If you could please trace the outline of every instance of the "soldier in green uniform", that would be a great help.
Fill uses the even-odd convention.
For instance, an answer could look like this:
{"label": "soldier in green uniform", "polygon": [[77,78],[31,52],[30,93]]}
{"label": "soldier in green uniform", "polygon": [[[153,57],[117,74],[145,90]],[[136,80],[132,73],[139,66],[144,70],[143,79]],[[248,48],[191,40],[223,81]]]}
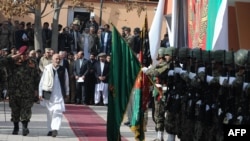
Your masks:
{"label": "soldier in green uniform", "polygon": [[155,83],[154,90],[153,89],[154,105],[154,114],[155,124],[155,129],[157,133],[157,138],[154,140],[157,141],[163,141],[164,126],[165,114],[164,105],[165,102],[163,89],[166,85],[167,74],[169,66],[164,55],[165,53],[166,48],[162,48],[161,46],[158,51],[158,64],[150,68],[145,72],[147,76],[148,75],[151,76]]}
{"label": "soldier in green uniform", "polygon": [[0,59],[0,66],[4,66],[9,70],[8,73],[8,87],[9,105],[11,109],[11,120],[14,124],[14,128],[12,134],[16,135],[19,131],[19,123],[21,120],[23,128],[22,131],[23,136],[25,136],[29,134],[28,124],[30,120],[32,113],[31,109],[33,105],[34,101],[34,95],[37,94],[38,86],[40,77],[39,76],[37,69],[35,68],[35,64],[32,60],[28,59],[26,52],[28,47],[23,45],[20,49],[18,54],[11,57],[3,58]]}

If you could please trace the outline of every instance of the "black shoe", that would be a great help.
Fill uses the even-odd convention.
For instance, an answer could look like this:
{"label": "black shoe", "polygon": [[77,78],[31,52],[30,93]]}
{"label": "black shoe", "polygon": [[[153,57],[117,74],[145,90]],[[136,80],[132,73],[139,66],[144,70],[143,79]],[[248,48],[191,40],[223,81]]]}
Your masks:
{"label": "black shoe", "polygon": [[29,134],[28,123],[28,121],[22,121],[23,128],[22,131],[23,136],[25,136]]}
{"label": "black shoe", "polygon": [[14,128],[12,133],[13,135],[17,135],[19,131],[19,122],[14,122]]}
{"label": "black shoe", "polygon": [[27,136],[29,133],[29,129],[27,128],[23,128],[23,134],[22,132],[23,136]]}
{"label": "black shoe", "polygon": [[56,137],[58,134],[57,130],[53,130],[52,133],[52,137]]}
{"label": "black shoe", "polygon": [[52,136],[52,131],[49,131],[47,134],[47,136]]}
{"label": "black shoe", "polygon": [[18,135],[19,129],[14,129],[12,133],[14,135]]}

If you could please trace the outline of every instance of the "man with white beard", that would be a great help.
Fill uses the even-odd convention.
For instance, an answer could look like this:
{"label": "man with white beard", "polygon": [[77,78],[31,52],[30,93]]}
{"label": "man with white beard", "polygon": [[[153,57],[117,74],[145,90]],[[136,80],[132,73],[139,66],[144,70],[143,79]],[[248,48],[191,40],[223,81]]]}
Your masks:
{"label": "man with white beard", "polygon": [[56,137],[58,133],[58,131],[61,125],[62,120],[63,112],[65,112],[64,97],[65,97],[67,101],[69,94],[69,81],[67,69],[60,65],[60,59],[59,54],[54,54],[52,57],[52,63],[46,66],[45,68],[39,84],[39,98],[41,101],[41,105],[45,106],[47,109],[47,126],[49,131],[47,135],[49,136]]}

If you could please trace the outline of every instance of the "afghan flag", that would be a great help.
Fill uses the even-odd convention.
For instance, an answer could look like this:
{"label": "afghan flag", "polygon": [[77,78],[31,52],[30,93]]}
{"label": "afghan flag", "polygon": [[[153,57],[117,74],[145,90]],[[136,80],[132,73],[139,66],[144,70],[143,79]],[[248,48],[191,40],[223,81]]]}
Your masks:
{"label": "afghan flag", "polygon": [[208,18],[207,33],[206,50],[228,50],[228,7],[228,0],[209,0],[208,3]]}
{"label": "afghan flag", "polygon": [[127,43],[121,36],[115,27],[113,25],[112,34],[112,44],[110,68],[109,77],[109,94],[108,103],[107,126],[107,140],[110,141],[117,141],[121,140],[120,130],[120,126],[122,122],[126,110],[130,95],[131,95],[133,87],[139,72],[141,68],[140,63]]}
{"label": "afghan flag", "polygon": [[[204,49],[202,50],[206,50],[207,24],[208,24],[207,22],[208,16],[207,18],[208,12],[208,0],[198,0],[200,1],[194,0],[188,0],[187,4],[188,10],[188,16],[187,20],[188,24],[188,47],[191,48],[198,47]],[[211,1],[215,1],[217,0],[213,0]]]}
{"label": "afghan flag", "polygon": [[[147,105],[149,101],[150,97],[150,92],[149,87],[150,89],[151,82],[147,76],[141,71],[138,75],[133,91],[132,95],[130,96],[133,96],[133,102],[131,128],[135,135],[135,140],[138,141],[143,141],[145,140],[145,136],[144,132],[146,128],[146,124],[147,120],[143,117],[147,109]],[[149,43],[148,28],[148,23],[147,16],[146,14],[144,25],[142,28],[141,37],[140,35],[141,41],[140,46],[139,61],[141,62],[142,66],[147,67],[152,63],[152,61],[150,53]]]}

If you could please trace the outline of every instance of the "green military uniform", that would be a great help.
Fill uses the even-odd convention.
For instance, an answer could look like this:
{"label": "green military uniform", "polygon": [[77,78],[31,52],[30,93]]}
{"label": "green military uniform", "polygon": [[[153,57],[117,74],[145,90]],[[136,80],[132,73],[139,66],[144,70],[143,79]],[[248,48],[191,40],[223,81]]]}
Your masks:
{"label": "green military uniform", "polygon": [[[154,102],[154,116],[155,124],[155,129],[157,133],[157,139],[155,140],[163,140],[164,125],[165,115],[164,104],[165,106],[165,100],[163,95],[162,88],[165,84],[166,86],[166,79],[167,73],[169,66],[169,64],[163,59],[163,60],[156,65],[156,66],[149,68],[146,72],[146,74],[153,77],[153,81],[154,79],[156,86],[155,84],[153,92]],[[162,58],[164,58],[165,50],[167,48],[160,48],[158,51],[159,57]]]}
{"label": "green military uniform", "polygon": [[15,128],[13,134],[17,134],[19,129],[18,124],[20,120],[23,124],[24,128],[27,129],[27,125],[30,120],[32,112],[31,109],[33,105],[34,101],[34,95],[36,90],[38,90],[39,80],[40,78],[37,69],[33,66],[35,66],[35,62],[28,60],[20,63],[16,63],[16,61],[9,57],[7,58],[0,59],[0,66],[4,66],[9,69],[8,74],[8,87],[9,105],[11,109],[11,120],[14,124]]}
{"label": "green military uniform", "polygon": [[[6,96],[4,98],[3,91],[5,89],[7,89],[7,81],[6,83],[7,77],[7,72],[5,67],[4,66],[0,66],[0,97],[1,95],[0,99],[4,99]],[[3,57],[0,57],[1,60]]]}

